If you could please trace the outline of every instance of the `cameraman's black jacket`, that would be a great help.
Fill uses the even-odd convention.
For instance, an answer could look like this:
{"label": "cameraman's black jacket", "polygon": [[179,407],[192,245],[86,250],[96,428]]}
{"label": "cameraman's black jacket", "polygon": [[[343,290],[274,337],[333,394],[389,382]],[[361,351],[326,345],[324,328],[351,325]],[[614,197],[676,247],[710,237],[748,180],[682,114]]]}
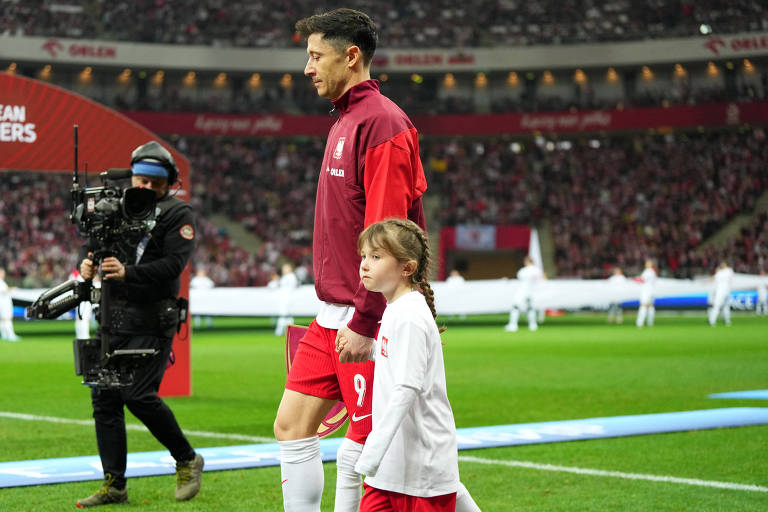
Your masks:
{"label": "cameraman's black jacket", "polygon": [[[141,243],[127,249],[128,261],[123,261],[125,268],[125,281],[112,281],[112,302],[115,307],[126,306],[148,307],[167,299],[175,299],[180,289],[180,277],[194,249],[194,215],[191,207],[188,203],[172,196],[167,195],[158,201],[157,206],[159,213],[156,217],[157,223],[150,233],[140,260],[136,262],[136,249]],[[90,241],[83,248],[86,254],[97,249]]]}

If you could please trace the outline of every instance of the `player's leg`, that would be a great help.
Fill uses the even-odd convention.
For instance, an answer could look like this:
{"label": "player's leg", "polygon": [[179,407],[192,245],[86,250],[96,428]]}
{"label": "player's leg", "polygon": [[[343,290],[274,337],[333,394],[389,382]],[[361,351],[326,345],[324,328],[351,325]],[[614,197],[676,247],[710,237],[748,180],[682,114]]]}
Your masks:
{"label": "player's leg", "polygon": [[350,424],[339,452],[337,460],[337,485],[334,512],[356,512],[360,504],[362,489],[362,477],[354,471],[354,467],[359,457],[366,439],[372,428],[372,409],[374,366],[373,362],[336,364],[336,370],[343,400],[350,418]]}
{"label": "player's leg", "polygon": [[10,321],[4,318],[0,318],[0,337],[4,340],[6,340],[10,339],[10,334],[8,328]]}
{"label": "player's leg", "polygon": [[717,309],[715,305],[713,304],[708,308],[707,313],[707,319],[710,326],[714,326],[716,321],[717,315]]}
{"label": "player's leg", "polygon": [[538,326],[537,321],[537,312],[533,306],[532,301],[529,297],[526,301],[527,311],[527,315],[529,330],[533,331],[537,330]]}
{"label": "player's leg", "polygon": [[321,327],[314,321],[300,342],[296,355],[292,362],[284,393],[278,410],[274,426],[274,432],[281,449],[281,477],[285,511],[318,512],[320,508],[324,479],[319,440],[317,430],[323,419],[341,396],[333,362],[337,357],[332,347],[335,340],[335,331]]}
{"label": "player's leg", "polygon": [[361,454],[364,445],[345,437],[342,442],[337,452],[337,474],[336,489],[334,505],[334,512],[357,512],[359,508],[362,495],[362,477],[354,469],[355,465]]}
{"label": "player's leg", "polygon": [[281,457],[281,478],[285,512],[319,512],[324,482],[324,477],[319,439],[317,435],[317,430],[323,419],[335,404],[336,400],[321,398],[286,389],[279,407],[274,427],[274,431],[280,447]]}
{"label": "player's leg", "polygon": [[655,313],[655,308],[652,302],[648,307],[647,318],[647,324],[648,326],[652,326],[654,325]]}
{"label": "player's leg", "polygon": [[506,331],[514,332],[518,330],[518,324],[520,312],[518,306],[514,305],[511,310],[508,324],[504,327]]}
{"label": "player's leg", "polygon": [[729,299],[726,299],[723,305],[722,312],[723,310],[723,317],[725,325],[730,325],[731,323],[731,312]]}
{"label": "player's leg", "polygon": [[636,322],[636,326],[638,327],[642,327],[644,325],[646,317],[648,313],[648,306],[645,304],[641,304],[639,308]]}

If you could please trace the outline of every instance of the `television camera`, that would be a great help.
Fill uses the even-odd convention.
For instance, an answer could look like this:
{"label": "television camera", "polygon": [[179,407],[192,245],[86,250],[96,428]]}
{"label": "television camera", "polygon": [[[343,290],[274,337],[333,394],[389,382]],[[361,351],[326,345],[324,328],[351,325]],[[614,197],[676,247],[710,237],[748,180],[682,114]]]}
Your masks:
{"label": "television camera", "polygon": [[[94,248],[92,259],[97,267],[105,257],[114,256],[124,262],[128,260],[137,245],[155,227],[156,197],[154,190],[137,187],[122,188],[118,182],[132,176],[131,169],[113,169],[100,173],[101,186],[92,187],[79,185],[77,166],[77,127],[75,127],[75,166],[73,178],[72,199],[73,203],[70,219],[77,227],[79,235],[90,239],[90,246]],[[109,342],[112,332],[111,284],[109,279],[102,279],[100,288],[94,287],[91,281],[70,280],[42,293],[32,305],[27,308],[27,317],[35,319],[54,319],[88,301],[94,304],[94,313],[98,315],[100,327],[98,338],[78,339],[73,340],[75,374],[83,377],[83,384],[93,387],[105,387],[114,388],[132,385],[135,369],[140,365],[141,361],[154,355],[156,350],[150,349],[110,350]]]}

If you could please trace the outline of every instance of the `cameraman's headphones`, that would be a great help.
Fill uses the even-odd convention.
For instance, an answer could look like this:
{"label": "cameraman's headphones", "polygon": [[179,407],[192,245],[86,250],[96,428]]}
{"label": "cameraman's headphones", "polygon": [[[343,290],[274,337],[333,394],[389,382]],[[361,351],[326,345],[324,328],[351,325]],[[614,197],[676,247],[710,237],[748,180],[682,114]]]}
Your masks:
{"label": "cameraman's headphones", "polygon": [[167,181],[169,186],[177,182],[178,178],[178,169],[170,152],[156,141],[151,141],[136,148],[131,155],[131,164],[132,168],[137,162],[145,161],[151,164],[156,164],[166,169],[168,174]]}

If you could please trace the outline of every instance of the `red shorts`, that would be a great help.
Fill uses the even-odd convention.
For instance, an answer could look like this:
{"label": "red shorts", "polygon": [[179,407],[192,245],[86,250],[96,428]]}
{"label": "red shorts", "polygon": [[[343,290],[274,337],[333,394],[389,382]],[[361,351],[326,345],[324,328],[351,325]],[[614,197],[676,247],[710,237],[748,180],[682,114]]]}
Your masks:
{"label": "red shorts", "polygon": [[454,512],[456,507],[456,493],[452,493],[433,497],[420,497],[382,490],[364,484],[364,493],[360,505],[359,512],[385,512],[389,511],[402,512]]}
{"label": "red shorts", "polygon": [[356,442],[363,444],[372,428],[372,404],[374,365],[372,361],[361,363],[340,363],[338,355],[335,350],[335,342],[337,330],[324,328],[313,321],[300,342],[289,372],[286,384],[286,389],[322,398],[344,401],[350,420],[350,425],[345,436]]}

